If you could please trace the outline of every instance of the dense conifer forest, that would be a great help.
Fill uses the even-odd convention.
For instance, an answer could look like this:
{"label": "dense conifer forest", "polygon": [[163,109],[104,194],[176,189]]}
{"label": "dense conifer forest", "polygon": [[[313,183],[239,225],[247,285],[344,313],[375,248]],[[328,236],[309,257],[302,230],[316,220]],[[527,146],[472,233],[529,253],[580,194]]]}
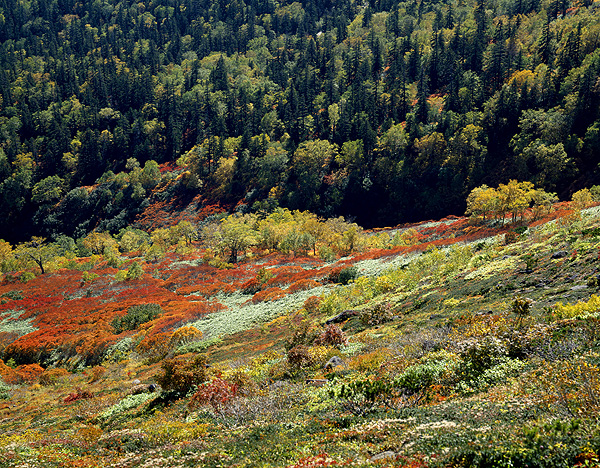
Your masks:
{"label": "dense conifer forest", "polygon": [[199,210],[214,204],[243,211],[269,211],[278,206],[312,211],[324,217],[349,216],[363,226],[387,226],[411,220],[463,213],[467,194],[482,183],[492,186],[510,179],[527,180],[564,198],[579,188],[597,183],[600,149],[600,30],[598,4],[585,0],[517,0],[399,1],[309,0],[302,2],[262,0],[158,0],[135,2],[127,0],[4,0],[0,1],[0,215],[4,223],[0,237],[15,242],[34,235],[82,237],[95,228],[115,233],[140,217],[151,204],[177,198],[183,206],[194,199]]}

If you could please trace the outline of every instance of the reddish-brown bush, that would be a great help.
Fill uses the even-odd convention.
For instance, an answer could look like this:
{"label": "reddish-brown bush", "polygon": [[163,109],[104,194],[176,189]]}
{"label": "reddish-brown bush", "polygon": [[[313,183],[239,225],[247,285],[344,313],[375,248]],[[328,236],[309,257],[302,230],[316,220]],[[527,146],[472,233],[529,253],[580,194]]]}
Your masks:
{"label": "reddish-brown bush", "polygon": [[102,376],[106,373],[107,369],[105,367],[98,365],[100,366],[95,366],[90,370],[89,375],[89,383],[95,382],[102,378]]}
{"label": "reddish-brown bush", "polygon": [[189,403],[190,407],[196,407],[206,405],[211,405],[213,408],[218,409],[223,405],[227,404],[231,400],[237,395],[239,387],[235,384],[220,378],[216,378],[211,381],[200,386],[191,398]]}
{"label": "reddish-brown bush", "polygon": [[310,279],[302,279],[291,284],[288,288],[288,293],[295,293],[300,291],[309,290],[317,287],[321,285],[317,281]]}
{"label": "reddish-brown bush", "polygon": [[81,388],[77,388],[76,391],[71,393],[66,397],[63,400],[64,403],[67,403],[75,401],[82,399],[90,399],[94,397],[94,395],[90,392],[86,390],[82,390]]}
{"label": "reddish-brown bush", "polygon": [[37,380],[41,376],[44,371],[44,368],[37,364],[26,364],[28,365],[23,365],[16,367],[15,371],[23,382],[30,384]]}
{"label": "reddish-brown bush", "polygon": [[305,301],[303,305],[304,308],[307,312],[311,313],[315,313],[320,309],[321,301],[322,303],[322,298],[318,296],[309,296]]}
{"label": "reddish-brown bush", "polygon": [[170,359],[162,361],[162,372],[156,380],[162,388],[169,391],[174,391],[184,395],[194,386],[202,383],[207,380],[207,361],[205,356],[199,354],[194,360]]}
{"label": "reddish-brown bush", "polygon": [[347,339],[345,334],[341,328],[335,324],[329,324],[320,336],[315,341],[316,345],[317,344],[328,346],[334,346],[338,347],[347,344]]}
{"label": "reddish-brown bush", "polygon": [[298,369],[303,367],[307,367],[313,364],[313,360],[308,347],[303,345],[297,345],[288,351],[287,355],[287,359],[289,364],[292,368]]}
{"label": "reddish-brown bush", "polygon": [[8,366],[0,359],[0,377],[4,382],[8,384],[13,385],[21,383],[21,379],[19,375],[15,371],[15,370]]}
{"label": "reddish-brown bush", "polygon": [[70,374],[66,369],[60,368],[54,368],[52,369],[46,369],[40,376],[39,380],[40,384],[46,386],[53,385],[68,377]]}
{"label": "reddish-brown bush", "polygon": [[273,301],[285,297],[285,292],[281,288],[277,287],[272,287],[258,292],[252,297],[251,301],[254,303]]}

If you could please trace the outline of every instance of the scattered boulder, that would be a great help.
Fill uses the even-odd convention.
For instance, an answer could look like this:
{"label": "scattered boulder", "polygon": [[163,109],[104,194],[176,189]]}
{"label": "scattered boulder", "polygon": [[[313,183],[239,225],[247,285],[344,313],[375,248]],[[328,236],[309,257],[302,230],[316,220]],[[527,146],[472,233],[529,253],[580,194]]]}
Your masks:
{"label": "scattered boulder", "polygon": [[493,315],[493,310],[483,310],[485,311],[480,311],[475,314],[476,315],[478,316]]}
{"label": "scattered boulder", "polygon": [[151,393],[155,392],[158,388],[159,387],[155,384],[137,384],[130,388],[129,392],[128,390],[128,395],[136,395],[144,393]]}
{"label": "scattered boulder", "polygon": [[563,250],[564,251],[557,251],[553,253],[552,252],[551,259],[557,259],[566,258],[564,257],[568,256],[568,252]]}
{"label": "scattered boulder", "polygon": [[383,460],[391,458],[396,458],[398,454],[396,452],[390,451],[385,451],[371,457],[369,461],[374,462],[374,461]]}
{"label": "scattered boulder", "polygon": [[340,323],[345,321],[354,316],[357,316],[360,312],[356,310],[345,310],[339,314],[329,319],[325,322],[327,326],[328,325],[336,323]]}
{"label": "scattered boulder", "polygon": [[337,356],[333,356],[333,357],[329,359],[329,361],[325,364],[324,369],[333,371],[347,368],[347,366],[345,362],[341,357]]}
{"label": "scattered boulder", "polygon": [[327,379],[307,379],[306,382],[307,385],[309,385],[317,387],[321,387],[325,385],[328,381]]}

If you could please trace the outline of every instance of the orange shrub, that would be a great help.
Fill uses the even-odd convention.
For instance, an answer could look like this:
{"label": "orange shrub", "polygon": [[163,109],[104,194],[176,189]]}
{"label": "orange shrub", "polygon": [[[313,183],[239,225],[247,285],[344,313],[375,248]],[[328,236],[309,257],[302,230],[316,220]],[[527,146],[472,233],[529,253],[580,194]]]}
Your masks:
{"label": "orange shrub", "polygon": [[305,301],[303,306],[306,311],[310,313],[314,313],[316,312],[320,309],[321,301],[322,303],[322,298],[318,296],[309,296]]}
{"label": "orange shrub", "polygon": [[13,385],[21,382],[20,376],[15,372],[15,370],[6,365],[1,359],[0,361],[0,377],[5,383]]}
{"label": "orange shrub", "polygon": [[89,383],[95,382],[99,380],[106,372],[108,370],[104,367],[99,365],[98,366],[94,366],[90,371],[89,376]]}
{"label": "orange shrub", "polygon": [[291,284],[288,288],[288,292],[293,293],[306,290],[312,289],[317,287],[321,285],[317,281],[309,279],[302,279]]}
{"label": "orange shrub", "polygon": [[23,365],[16,367],[15,371],[19,376],[23,382],[28,383],[32,383],[40,377],[44,370],[40,365],[36,364],[26,364],[28,365]]}
{"label": "orange shrub", "polygon": [[286,296],[285,292],[281,288],[277,287],[272,287],[258,292],[252,297],[251,301],[256,304],[257,303],[262,302],[273,301]]}
{"label": "orange shrub", "polygon": [[172,335],[170,332],[164,332],[149,336],[148,336],[141,341],[136,348],[136,351],[152,360],[158,361],[166,356],[170,349],[170,342]]}
{"label": "orange shrub", "polygon": [[40,376],[39,380],[40,384],[46,386],[53,385],[59,382],[63,379],[69,376],[70,374],[66,369],[62,368],[54,368],[52,369],[46,369]]}

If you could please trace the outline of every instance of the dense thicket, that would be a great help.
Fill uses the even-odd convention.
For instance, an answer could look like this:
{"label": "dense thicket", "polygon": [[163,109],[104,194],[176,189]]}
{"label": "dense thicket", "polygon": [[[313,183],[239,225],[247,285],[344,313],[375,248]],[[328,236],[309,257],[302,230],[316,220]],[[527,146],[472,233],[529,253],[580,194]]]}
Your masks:
{"label": "dense thicket", "polygon": [[[296,209],[309,209],[323,215],[353,215],[362,225],[389,225],[405,220],[464,211],[466,194],[482,183],[493,185],[511,178],[532,181],[545,189],[565,193],[584,176],[596,183],[600,158],[600,30],[599,9],[587,0],[497,0],[419,1],[377,0],[368,3],[351,0],[293,2],[265,0],[158,0],[133,2],[129,0],[0,0],[0,213],[6,227],[1,237],[16,239],[26,233],[80,235],[104,222],[102,228],[118,230],[132,220],[160,179],[155,162],[177,161],[188,170],[176,182],[184,193],[204,192],[227,201],[244,199],[248,208],[281,205]],[[84,187],[101,181],[93,193]]]}

